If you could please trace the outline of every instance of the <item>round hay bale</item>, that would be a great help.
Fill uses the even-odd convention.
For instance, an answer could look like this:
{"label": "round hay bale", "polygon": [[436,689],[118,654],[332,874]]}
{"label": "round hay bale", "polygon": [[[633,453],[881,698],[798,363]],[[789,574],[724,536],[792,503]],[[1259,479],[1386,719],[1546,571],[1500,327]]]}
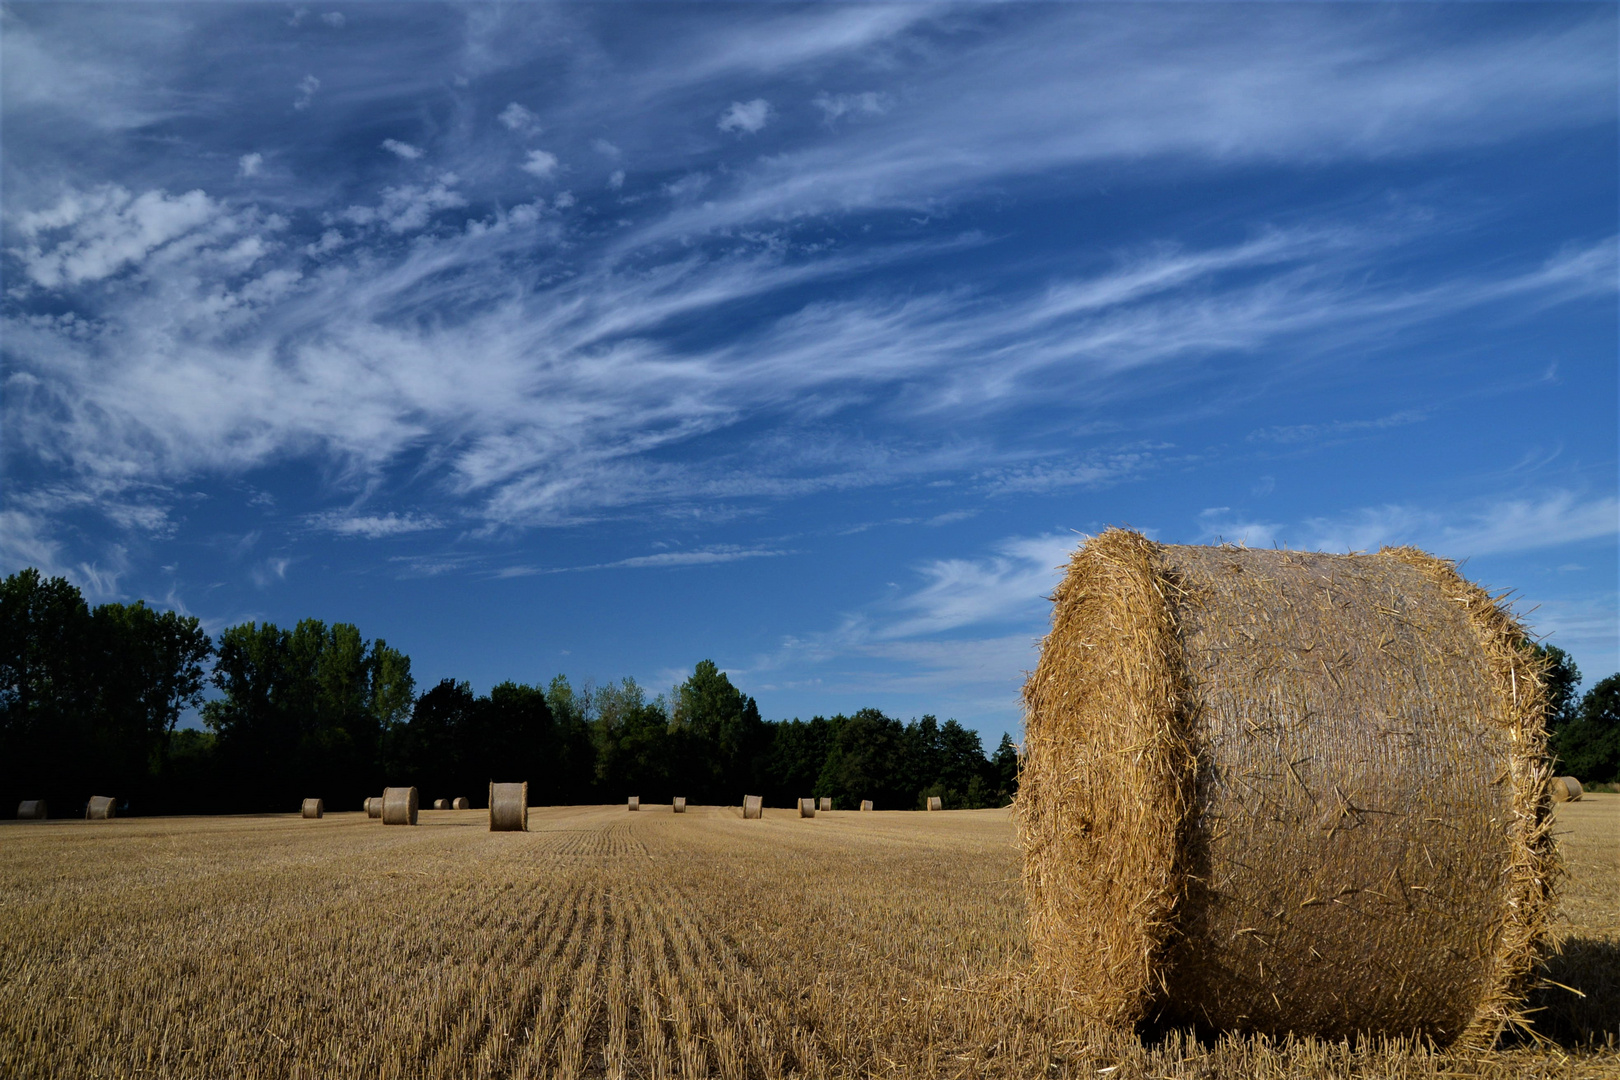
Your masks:
{"label": "round hay bale", "polygon": [[466,810],[470,808],[469,800],[465,797],[455,797],[451,803],[451,809],[458,810]]}
{"label": "round hay bale", "polygon": [[418,821],[419,797],[417,787],[390,787],[385,789],[382,799],[381,817],[384,825],[416,825]]}
{"label": "round hay bale", "polygon": [[673,813],[686,813],[687,801],[686,797],[673,797]]}
{"label": "round hay bale", "polygon": [[318,819],[324,817],[324,801],[318,798],[312,798],[302,800],[301,816],[307,819],[311,818]]}
{"label": "round hay bale", "polygon": [[762,819],[762,797],[755,795],[745,795],[743,803],[743,819]]}
{"label": "round hay bale", "polygon": [[817,809],[821,811],[832,811],[833,807],[833,800],[829,797],[823,797],[818,799]]}
{"label": "round hay bale", "polygon": [[489,831],[527,831],[528,786],[526,782],[502,783],[491,782],[489,786]]}
{"label": "round hay bale", "polygon": [[799,817],[804,818],[813,818],[816,813],[816,800],[812,798],[800,798],[798,801]]}
{"label": "round hay bale", "polygon": [[873,801],[868,799],[869,800],[862,800],[860,804],[860,811],[874,811],[874,806]]}
{"label": "round hay bale", "polygon": [[92,796],[86,805],[85,820],[104,820],[114,818],[116,813],[116,799],[112,797],[98,796]]}
{"label": "round hay bale", "polygon": [[445,810],[450,808],[449,800],[441,798],[433,801],[433,809],[438,810]]}
{"label": "round hay bale", "polygon": [[1584,793],[1584,789],[1577,778],[1570,776],[1555,777],[1548,783],[1554,802],[1580,801]]}
{"label": "round hay bale", "polygon": [[18,820],[44,820],[48,817],[47,806],[45,800],[22,800],[19,804],[17,815]]}
{"label": "round hay bale", "polygon": [[1559,867],[1549,833],[1542,669],[1515,618],[1446,562],[1407,547],[1349,556],[1156,544],[1133,532],[1110,530],[1080,546],[1056,592],[1052,628],[1025,689],[1027,747],[1017,804],[1036,968],[1093,1020],[1119,1025],[1157,1021],[1336,1038],[1371,1032],[1482,1046],[1524,1018],[1523,1005]]}
{"label": "round hay bale", "polygon": [[927,802],[927,811],[939,811],[943,810],[943,804],[942,797],[938,796],[929,796]]}
{"label": "round hay bale", "polygon": [[367,798],[365,802],[365,808],[368,818],[379,819],[382,817],[384,797],[378,796]]}

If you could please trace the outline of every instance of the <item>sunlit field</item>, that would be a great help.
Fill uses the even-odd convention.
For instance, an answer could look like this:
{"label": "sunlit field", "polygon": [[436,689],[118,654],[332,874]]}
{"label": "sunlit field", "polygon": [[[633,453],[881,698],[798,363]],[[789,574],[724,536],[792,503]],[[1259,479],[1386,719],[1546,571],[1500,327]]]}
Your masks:
{"label": "sunlit field", "polygon": [[1620,1018],[1620,796],[1596,794],[1557,809],[1570,874],[1560,927],[1566,950],[1549,975],[1564,985],[1539,992],[1541,1038],[1462,1058],[1399,1042],[1362,1045],[1087,1032],[1018,977],[1026,956],[1019,856],[1009,812],[821,813],[808,821],[780,808],[747,822],[736,808],[588,807],[531,810],[529,833],[489,833],[484,811],[424,811],[418,828],[388,827],[361,814],[0,824],[0,1075],[8,1077],[630,1077],[1047,1076],[1204,1078],[1218,1076],[1620,1076],[1615,1030]]}

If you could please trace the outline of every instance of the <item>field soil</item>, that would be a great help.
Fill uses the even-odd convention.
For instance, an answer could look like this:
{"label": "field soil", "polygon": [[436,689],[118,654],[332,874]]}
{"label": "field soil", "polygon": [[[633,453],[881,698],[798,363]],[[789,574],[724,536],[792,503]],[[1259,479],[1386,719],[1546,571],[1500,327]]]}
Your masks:
{"label": "field soil", "polygon": [[267,1078],[1037,1076],[1106,1078],[1551,1076],[1620,1078],[1620,795],[1595,794],[1558,808],[1558,833],[1570,870],[1558,929],[1563,947],[1536,999],[1538,1033],[1483,1054],[1451,1055],[1399,1040],[1350,1044],[1228,1036],[1201,1041],[1179,1032],[1126,1035],[1086,1030],[1020,978],[1027,958],[1019,855],[1008,811],[901,813],[820,812],[812,820],[783,809],[746,822],[737,808],[644,806],[533,808],[528,833],[489,833],[485,811],[423,811],[418,827],[388,827],[361,814],[0,823],[0,1075],[20,1080],[103,1077]]}

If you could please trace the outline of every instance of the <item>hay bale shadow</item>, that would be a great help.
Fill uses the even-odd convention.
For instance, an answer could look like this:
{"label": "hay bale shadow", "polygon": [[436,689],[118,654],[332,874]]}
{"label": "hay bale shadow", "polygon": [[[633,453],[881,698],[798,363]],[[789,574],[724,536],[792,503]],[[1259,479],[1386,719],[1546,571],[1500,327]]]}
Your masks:
{"label": "hay bale shadow", "polygon": [[1559,954],[1548,958],[1544,980],[1531,996],[1530,1007],[1536,1035],[1569,1049],[1615,1048],[1620,1042],[1620,939],[1578,936],[1564,938]]}

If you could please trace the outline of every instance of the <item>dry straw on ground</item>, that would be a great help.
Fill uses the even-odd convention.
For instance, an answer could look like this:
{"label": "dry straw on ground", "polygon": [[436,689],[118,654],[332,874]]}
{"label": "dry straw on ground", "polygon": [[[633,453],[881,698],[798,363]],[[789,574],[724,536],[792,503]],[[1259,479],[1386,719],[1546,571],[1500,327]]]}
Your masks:
{"label": "dry straw on ground", "polygon": [[45,800],[22,800],[19,804],[17,816],[21,820],[43,820],[49,817]]}
{"label": "dry straw on ground", "polygon": [[927,802],[927,811],[939,811],[943,809],[942,797],[938,796],[929,796]]}
{"label": "dry straw on ground", "polygon": [[745,795],[743,803],[743,819],[762,819],[762,797],[755,795]]}
{"label": "dry straw on ground", "polygon": [[418,789],[414,787],[391,787],[385,789],[382,799],[382,820],[385,825],[416,825],[418,821],[419,801]]}
{"label": "dry straw on ground", "polygon": [[99,796],[92,796],[86,805],[85,818],[89,820],[101,820],[114,818],[116,811],[116,801],[113,797]]}
{"label": "dry straw on ground", "polygon": [[799,798],[798,803],[799,818],[813,818],[816,813],[816,801],[812,798]]}
{"label": "dry straw on ground", "polygon": [[302,800],[301,817],[318,819],[324,817],[324,801],[316,797]]}
{"label": "dry straw on ground", "polygon": [[1036,967],[1085,1015],[1116,1025],[1158,1020],[1264,1032],[1415,1034],[1441,1043],[1484,1044],[1523,1020],[1523,1001],[1541,945],[1558,861],[1549,833],[1542,670],[1512,615],[1445,562],[1408,547],[1355,556],[1158,545],[1133,532],[1112,529],[1081,545],[1056,593],[1052,629],[1025,689],[1027,744],[1018,806]]}
{"label": "dry straw on ground", "polygon": [[672,809],[674,813],[682,813],[686,812],[687,806],[687,801],[685,797],[673,797]]}
{"label": "dry straw on ground", "polygon": [[379,819],[382,817],[383,804],[383,797],[377,796],[368,798],[365,803],[365,808],[368,818]]}
{"label": "dry straw on ground", "polygon": [[451,809],[458,810],[466,810],[470,808],[470,801],[465,797],[456,797],[451,804]]}
{"label": "dry straw on ground", "polygon": [[872,800],[862,800],[860,804],[860,811],[871,811],[875,808]]}
{"label": "dry straw on ground", "polygon": [[1580,801],[1584,793],[1584,789],[1576,777],[1553,777],[1549,783],[1549,789],[1554,802]]}
{"label": "dry straw on ground", "polygon": [[639,811],[640,807],[640,797],[628,797],[627,809],[630,811]]}
{"label": "dry straw on ground", "polygon": [[514,783],[489,783],[489,831],[528,831],[528,785],[526,781]]}

